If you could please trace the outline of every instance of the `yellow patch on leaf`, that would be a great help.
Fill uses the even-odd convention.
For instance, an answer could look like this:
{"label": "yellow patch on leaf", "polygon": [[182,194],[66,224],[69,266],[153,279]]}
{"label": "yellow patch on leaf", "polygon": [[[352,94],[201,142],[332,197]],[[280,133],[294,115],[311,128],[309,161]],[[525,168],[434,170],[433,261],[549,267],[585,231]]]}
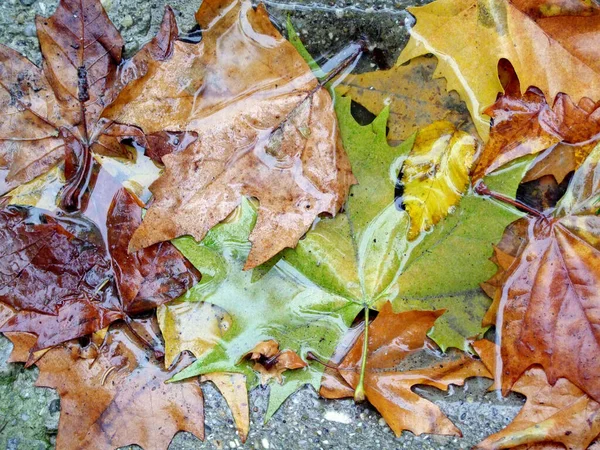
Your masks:
{"label": "yellow patch on leaf", "polygon": [[411,225],[409,233],[409,239],[415,239],[420,232],[430,228],[447,216],[452,207],[456,205],[469,184],[469,172],[474,158],[476,147],[476,141],[474,137],[465,132],[457,130],[451,122],[440,121],[433,124],[419,131],[410,154],[404,163],[402,181],[404,188],[404,195],[403,202],[411,218]]}

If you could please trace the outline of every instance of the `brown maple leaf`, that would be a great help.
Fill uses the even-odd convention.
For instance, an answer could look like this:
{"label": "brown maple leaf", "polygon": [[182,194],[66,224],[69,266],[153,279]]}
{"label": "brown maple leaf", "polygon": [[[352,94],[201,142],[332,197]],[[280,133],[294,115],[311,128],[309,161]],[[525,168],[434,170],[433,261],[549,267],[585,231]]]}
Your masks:
{"label": "brown maple leaf", "polygon": [[502,367],[497,370],[502,376],[503,391],[507,393],[526,369],[537,364],[544,368],[552,385],[560,378],[566,378],[588,394],[596,401],[600,399],[600,317],[597,312],[600,305],[600,217],[597,213],[600,194],[600,147],[596,147],[573,177],[568,189],[556,208],[543,214],[536,213],[518,221],[508,228],[495,255],[500,271],[483,287],[495,300],[485,319],[488,324],[496,323],[501,346]]}
{"label": "brown maple leaf", "polygon": [[[423,350],[431,345],[426,335],[436,320],[445,311],[411,311],[394,314],[391,306],[388,302],[381,310],[375,320],[369,324],[368,352],[364,386],[366,398],[378,410],[397,436],[400,436],[403,430],[408,430],[417,435],[424,433],[452,435],[460,436],[461,432],[442,412],[436,405],[413,392],[412,388],[417,385],[426,385],[446,390],[450,384],[462,385],[467,378],[478,376],[491,377],[484,364],[466,354],[454,360],[441,362],[437,360],[427,367],[403,371],[397,368],[398,364],[411,355]],[[361,335],[338,366],[335,375],[328,371],[323,380],[320,394],[326,398],[337,398],[352,397],[359,382],[364,335]]]}
{"label": "brown maple leaf", "polygon": [[280,351],[278,342],[274,340],[259,342],[254,348],[245,355],[242,359],[247,359],[254,362],[253,368],[261,374],[261,381],[263,385],[267,384],[269,380],[274,378],[281,383],[283,381],[282,374],[287,370],[291,370],[300,369],[306,367],[307,363],[301,359],[297,353],[291,350]]}
{"label": "brown maple leaf", "polygon": [[239,373],[221,372],[205,374],[200,377],[200,382],[212,382],[223,396],[227,403],[231,411],[239,435],[242,443],[245,443],[249,432],[250,424],[250,419],[248,391],[245,375]]}
{"label": "brown maple leaf", "polygon": [[508,82],[505,93],[491,106],[484,112],[493,119],[489,140],[485,146],[472,173],[473,179],[477,180],[512,161],[526,155],[542,153],[525,177],[524,182],[540,178],[545,175],[553,175],[560,184],[568,173],[576,169],[593,149],[600,138],[600,110],[597,104],[588,98],[582,98],[576,106],[567,95],[559,94],[550,108],[543,93],[532,86],[522,95],[517,78],[512,68],[508,68]]}
{"label": "brown maple leaf", "polygon": [[175,42],[172,57],[165,61],[152,61],[145,76],[127,86],[107,113],[112,119],[141,127],[147,134],[164,130],[197,132],[198,140],[181,152],[164,156],[165,172],[150,188],[155,198],[141,226],[134,235],[130,245],[130,250],[138,250],[154,243],[189,234],[199,241],[215,225],[227,217],[240,203],[242,196],[256,197],[260,203],[257,222],[249,238],[253,245],[245,268],[254,268],[286,247],[293,247],[321,212],[335,215],[344,202],[350,186],[355,181],[342,145],[331,97],[319,84],[306,63],[289,42],[285,40],[271,23],[264,7],[260,4],[255,11],[248,0],[206,0],[195,15],[203,31],[202,41],[198,44]]}
{"label": "brown maple leaf", "polygon": [[[485,450],[512,448],[538,450],[587,449],[590,444],[600,434],[600,405],[573,384],[564,378],[560,378],[554,385],[549,384],[544,370],[536,366],[527,370],[513,386],[511,390],[527,397],[526,403],[512,422],[502,430],[488,437],[473,448]],[[472,344],[490,372],[495,373],[496,345],[489,341],[481,340]]]}
{"label": "brown maple leaf", "polygon": [[27,332],[37,334],[38,341],[33,351],[52,346],[106,327],[115,320],[129,319],[129,315],[152,309],[181,295],[199,280],[200,275],[171,243],[161,243],[132,254],[126,252],[129,239],[141,221],[142,209],[135,197],[126,190],[105,172],[101,171],[84,215],[59,215],[33,208],[8,206],[0,210],[0,238],[4,245],[0,252],[0,301],[14,309],[17,313],[0,327],[0,331]]}
{"label": "brown maple leaf", "polygon": [[[107,334],[99,333],[92,338],[92,342],[86,348],[73,341],[48,350],[35,363],[41,372],[35,386],[56,389],[60,397],[61,409],[56,448],[108,450],[123,446],[136,444],[147,450],[167,448],[174,435],[180,431],[188,431],[204,439],[204,410],[202,390],[196,380],[177,383],[164,383],[193,360],[190,355],[184,353],[177,365],[168,370],[139,344],[137,339],[125,325],[114,325]],[[20,347],[26,346],[27,336],[20,333],[7,336]],[[13,352],[11,359],[17,361],[29,352],[21,350],[18,355]]]}
{"label": "brown maple leaf", "polygon": [[125,84],[145,74],[150,60],[160,60],[169,57],[177,31],[173,12],[167,7],[159,34],[129,61],[122,60],[123,40],[107,16],[99,0],[61,0],[54,14],[50,18],[36,17],[36,24],[43,60],[42,70],[11,48],[0,45],[0,106],[6,118],[0,124],[0,195],[44,173],[65,158],[70,158],[74,163],[74,169],[68,173],[68,183],[63,192],[63,207],[79,210],[92,167],[92,153],[126,156],[128,152],[119,144],[126,139],[132,139],[145,146],[149,145],[140,129],[100,117],[105,108],[112,103]]}

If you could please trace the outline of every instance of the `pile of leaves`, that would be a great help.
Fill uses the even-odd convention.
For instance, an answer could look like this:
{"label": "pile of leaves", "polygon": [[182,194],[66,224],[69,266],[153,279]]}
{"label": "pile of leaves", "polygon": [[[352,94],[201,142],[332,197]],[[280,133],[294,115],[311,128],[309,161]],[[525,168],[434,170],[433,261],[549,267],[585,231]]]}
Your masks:
{"label": "pile of leaves", "polygon": [[[309,383],[326,399],[350,397],[374,405],[393,431],[461,436],[461,430],[435,404],[415,393],[413,386],[426,385],[443,390],[477,376],[495,380],[492,388],[524,394],[528,400],[512,424],[478,444],[477,448],[589,448],[600,434],[600,132],[599,6],[586,0],[440,0],[410,10],[415,17],[410,40],[393,69],[356,75],[351,68],[368,51],[364,43],[351,43],[321,67],[305,49],[289,21],[285,39],[263,8],[244,0],[204,0],[195,16],[203,36],[198,44],[180,40],[173,12],[167,7],[158,35],[130,59],[123,59],[123,40],[97,0],[62,0],[52,17],[35,19],[44,64],[39,68],[8,47],[0,47],[0,214],[0,329],[14,344],[11,360],[40,368],[37,385],[57,389],[62,402],[57,448],[113,448],[130,444],[166,449],[174,434],[184,429],[204,438],[202,382],[213,382],[228,402],[242,441],[249,432],[248,390],[260,384],[271,386],[266,421],[293,392]],[[375,114],[373,122],[359,124],[351,113],[353,101]]]}

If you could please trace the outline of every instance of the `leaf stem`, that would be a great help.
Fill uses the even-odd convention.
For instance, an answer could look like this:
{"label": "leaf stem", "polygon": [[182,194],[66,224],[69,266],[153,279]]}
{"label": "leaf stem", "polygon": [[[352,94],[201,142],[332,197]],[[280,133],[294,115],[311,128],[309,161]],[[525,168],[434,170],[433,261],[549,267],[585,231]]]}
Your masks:
{"label": "leaf stem", "polygon": [[481,182],[477,183],[474,189],[477,194],[481,195],[485,195],[500,201],[511,205],[535,217],[546,219],[545,215],[539,211],[519,201],[520,200],[513,199],[504,195],[490,190],[484,183],[480,181]]}
{"label": "leaf stem", "polygon": [[355,390],[354,398],[355,402],[361,402],[365,401],[366,396],[365,395],[364,382],[367,364],[368,345],[369,337],[369,307],[365,306],[364,310],[365,316],[365,322],[363,347],[362,351],[361,366],[359,381]]}
{"label": "leaf stem", "polygon": [[94,163],[91,151],[88,147],[82,147],[80,155],[76,155],[78,158],[78,165],[76,173],[68,182],[62,194],[62,207],[68,211],[74,211],[81,210],[83,207],[84,197],[92,179],[92,175],[94,168]]}

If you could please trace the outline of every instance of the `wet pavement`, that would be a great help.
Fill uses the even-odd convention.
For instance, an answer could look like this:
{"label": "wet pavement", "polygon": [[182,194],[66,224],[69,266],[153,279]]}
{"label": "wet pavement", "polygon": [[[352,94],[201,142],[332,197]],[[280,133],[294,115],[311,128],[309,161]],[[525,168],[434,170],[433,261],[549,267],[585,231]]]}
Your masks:
{"label": "wet pavement", "polygon": [[[463,438],[432,436],[417,437],[407,432],[397,439],[377,412],[368,405],[357,405],[351,400],[328,401],[319,398],[312,388],[304,388],[289,399],[269,423],[264,424],[262,418],[266,410],[268,389],[257,388],[251,395],[251,430],[246,445],[241,444],[225,402],[212,385],[203,385],[206,402],[206,438],[203,443],[188,433],[179,433],[170,446],[171,450],[244,448],[253,449],[465,449],[509,423],[524,401],[516,395],[504,399],[486,391],[491,381],[477,379],[467,382],[465,387],[442,392],[432,388],[415,388],[418,393],[435,402],[463,432]],[[359,67],[362,71],[390,67],[407,40],[406,26],[412,20],[405,7],[422,2],[400,0],[361,0],[357,2],[338,0],[315,2],[300,0],[284,2],[270,0],[266,3],[276,24],[282,25],[288,15],[313,55],[331,56],[351,40],[366,39],[374,53]],[[11,348],[8,340],[0,336],[0,449],[14,450],[44,449],[53,447],[58,426],[60,403],[54,391],[33,386],[37,373],[36,369],[26,370],[19,364],[5,363]],[[199,0],[103,0],[108,14],[124,36],[127,54],[133,53],[154,35],[162,17],[163,6],[168,3],[174,8],[182,32],[191,31]],[[0,0],[0,42],[16,49],[38,63],[40,58],[33,22],[36,14],[47,16],[54,11],[56,0]]]}

